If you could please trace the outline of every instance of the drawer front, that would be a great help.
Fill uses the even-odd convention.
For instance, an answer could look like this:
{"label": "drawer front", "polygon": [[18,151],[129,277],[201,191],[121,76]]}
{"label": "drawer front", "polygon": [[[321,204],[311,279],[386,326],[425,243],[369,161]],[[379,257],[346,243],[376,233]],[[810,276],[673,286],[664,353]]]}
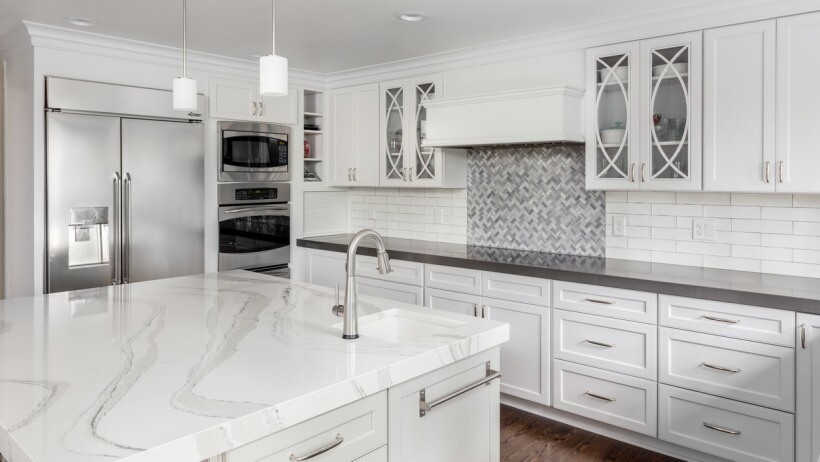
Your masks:
{"label": "drawer front", "polygon": [[657,323],[657,294],[643,292],[558,281],[553,281],[553,307],[567,310],[652,324]]}
{"label": "drawer front", "polygon": [[548,307],[550,306],[550,280],[545,279],[498,273],[486,272],[482,272],[482,296]]}
{"label": "drawer front", "polygon": [[771,462],[775,461],[790,462],[794,461],[794,416],[791,414],[668,386],[659,385],[659,422],[658,435],[660,439],[735,461]]}
{"label": "drawer front", "polygon": [[666,328],[660,328],[660,368],[659,381],[668,384],[751,403],[793,412],[795,408],[795,351],[789,348]]}
{"label": "drawer front", "polygon": [[353,461],[387,444],[387,392],[385,391],[350,404],[231,451],[226,454],[226,462],[290,462],[291,455],[301,457],[328,446],[343,438],[341,443],[319,456],[312,459],[317,462],[342,461]]}
{"label": "drawer front", "polygon": [[417,286],[423,286],[424,282],[424,263],[395,260],[390,260],[392,271],[386,274],[379,274],[377,266],[377,258],[368,256],[357,256],[357,275],[370,278]]}
{"label": "drawer front", "polygon": [[652,436],[657,435],[656,420],[657,386],[655,382],[575,364],[554,359],[553,382],[553,407],[562,410],[637,432]]}
{"label": "drawer front", "polygon": [[481,297],[477,295],[466,294],[435,289],[425,289],[425,306],[430,308],[443,310],[476,317],[481,315]]}
{"label": "drawer front", "polygon": [[388,454],[387,447],[383,446],[377,450],[358,459],[354,462],[388,462]]}
{"label": "drawer front", "polygon": [[655,326],[634,322],[603,318],[587,314],[570,312],[561,310],[554,310],[552,342],[555,358],[574,362],[656,381],[657,330]]}
{"label": "drawer front", "polygon": [[674,296],[660,295],[660,324],[665,326],[755,341],[795,347],[795,312],[788,311]]}
{"label": "drawer front", "polygon": [[481,295],[481,271],[469,269],[432,265],[427,264],[424,269],[425,279],[425,287],[477,295]]}
{"label": "drawer front", "polygon": [[361,295],[368,295],[404,303],[421,306],[423,303],[423,289],[420,287],[367,278],[359,277],[357,280],[358,293]]}

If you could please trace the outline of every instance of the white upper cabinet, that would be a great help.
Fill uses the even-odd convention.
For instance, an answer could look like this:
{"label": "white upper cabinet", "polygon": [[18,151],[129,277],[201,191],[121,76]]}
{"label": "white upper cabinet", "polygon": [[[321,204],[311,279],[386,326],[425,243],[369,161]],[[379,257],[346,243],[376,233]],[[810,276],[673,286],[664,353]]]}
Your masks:
{"label": "white upper cabinet", "polygon": [[776,20],[771,20],[708,30],[704,32],[704,186],[705,191],[775,192],[774,172],[775,166]]}
{"label": "white upper cabinet", "polygon": [[216,119],[226,119],[249,120],[293,125],[297,123],[298,102],[298,89],[290,87],[288,95],[279,97],[269,97],[260,95],[257,82],[253,80],[239,79],[211,78],[209,82],[210,106],[210,117]]}
{"label": "white upper cabinet", "polygon": [[331,151],[333,155],[332,184],[336,186],[356,186],[371,187],[379,185],[378,159],[379,155],[379,88],[378,84],[369,84],[333,90],[330,94],[330,101]]}
{"label": "white upper cabinet", "polygon": [[818,127],[820,127],[820,93],[816,80],[820,70],[820,13],[782,18],[777,21],[777,161],[776,172],[777,190],[781,192],[820,192],[820,147],[818,143]]}
{"label": "white upper cabinet", "polygon": [[702,190],[701,118],[702,82],[701,66],[702,33],[695,32],[588,50],[588,88],[593,94],[587,97],[589,115],[587,153],[587,185],[588,189],[651,190]]}

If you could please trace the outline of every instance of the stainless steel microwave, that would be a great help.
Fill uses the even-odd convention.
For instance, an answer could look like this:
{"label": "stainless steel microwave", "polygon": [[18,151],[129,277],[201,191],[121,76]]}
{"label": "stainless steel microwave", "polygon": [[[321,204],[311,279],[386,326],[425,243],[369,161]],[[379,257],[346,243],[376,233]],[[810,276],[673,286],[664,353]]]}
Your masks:
{"label": "stainless steel microwave", "polygon": [[282,182],[290,181],[291,176],[289,164],[291,130],[289,126],[251,122],[232,122],[224,121],[218,123],[219,140],[219,167],[218,178],[220,182],[275,181]]}

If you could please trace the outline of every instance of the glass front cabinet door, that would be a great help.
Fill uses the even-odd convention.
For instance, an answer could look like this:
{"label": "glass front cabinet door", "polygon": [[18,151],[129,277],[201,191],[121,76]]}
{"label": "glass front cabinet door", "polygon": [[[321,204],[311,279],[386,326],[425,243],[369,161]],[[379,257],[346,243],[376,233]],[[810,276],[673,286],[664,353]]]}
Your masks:
{"label": "glass front cabinet door", "polygon": [[590,119],[588,126],[587,159],[587,185],[588,189],[694,191],[702,189],[701,119],[702,83],[701,64],[702,34],[697,32],[593,49],[587,52],[588,87],[595,90],[594,97],[588,98]]}
{"label": "glass front cabinet door", "polygon": [[441,79],[436,75],[383,83],[381,87],[381,106],[383,111],[381,125],[381,154],[380,158],[381,186],[406,187],[431,187],[440,182],[439,172],[441,164],[440,149],[422,147],[426,134],[426,110],[422,103],[440,97]]}

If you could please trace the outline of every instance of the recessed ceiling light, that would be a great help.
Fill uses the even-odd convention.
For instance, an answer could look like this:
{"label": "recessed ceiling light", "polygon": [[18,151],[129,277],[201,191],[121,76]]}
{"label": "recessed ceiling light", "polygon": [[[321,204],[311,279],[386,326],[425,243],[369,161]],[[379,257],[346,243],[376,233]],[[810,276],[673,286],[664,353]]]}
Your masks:
{"label": "recessed ceiling light", "polygon": [[97,25],[97,22],[89,18],[79,17],[69,17],[64,19],[65,22],[72,25],[82,27],[91,27]]}
{"label": "recessed ceiling light", "polygon": [[399,15],[398,18],[404,21],[413,22],[417,22],[425,20],[427,16],[425,13],[415,12],[406,12]]}

